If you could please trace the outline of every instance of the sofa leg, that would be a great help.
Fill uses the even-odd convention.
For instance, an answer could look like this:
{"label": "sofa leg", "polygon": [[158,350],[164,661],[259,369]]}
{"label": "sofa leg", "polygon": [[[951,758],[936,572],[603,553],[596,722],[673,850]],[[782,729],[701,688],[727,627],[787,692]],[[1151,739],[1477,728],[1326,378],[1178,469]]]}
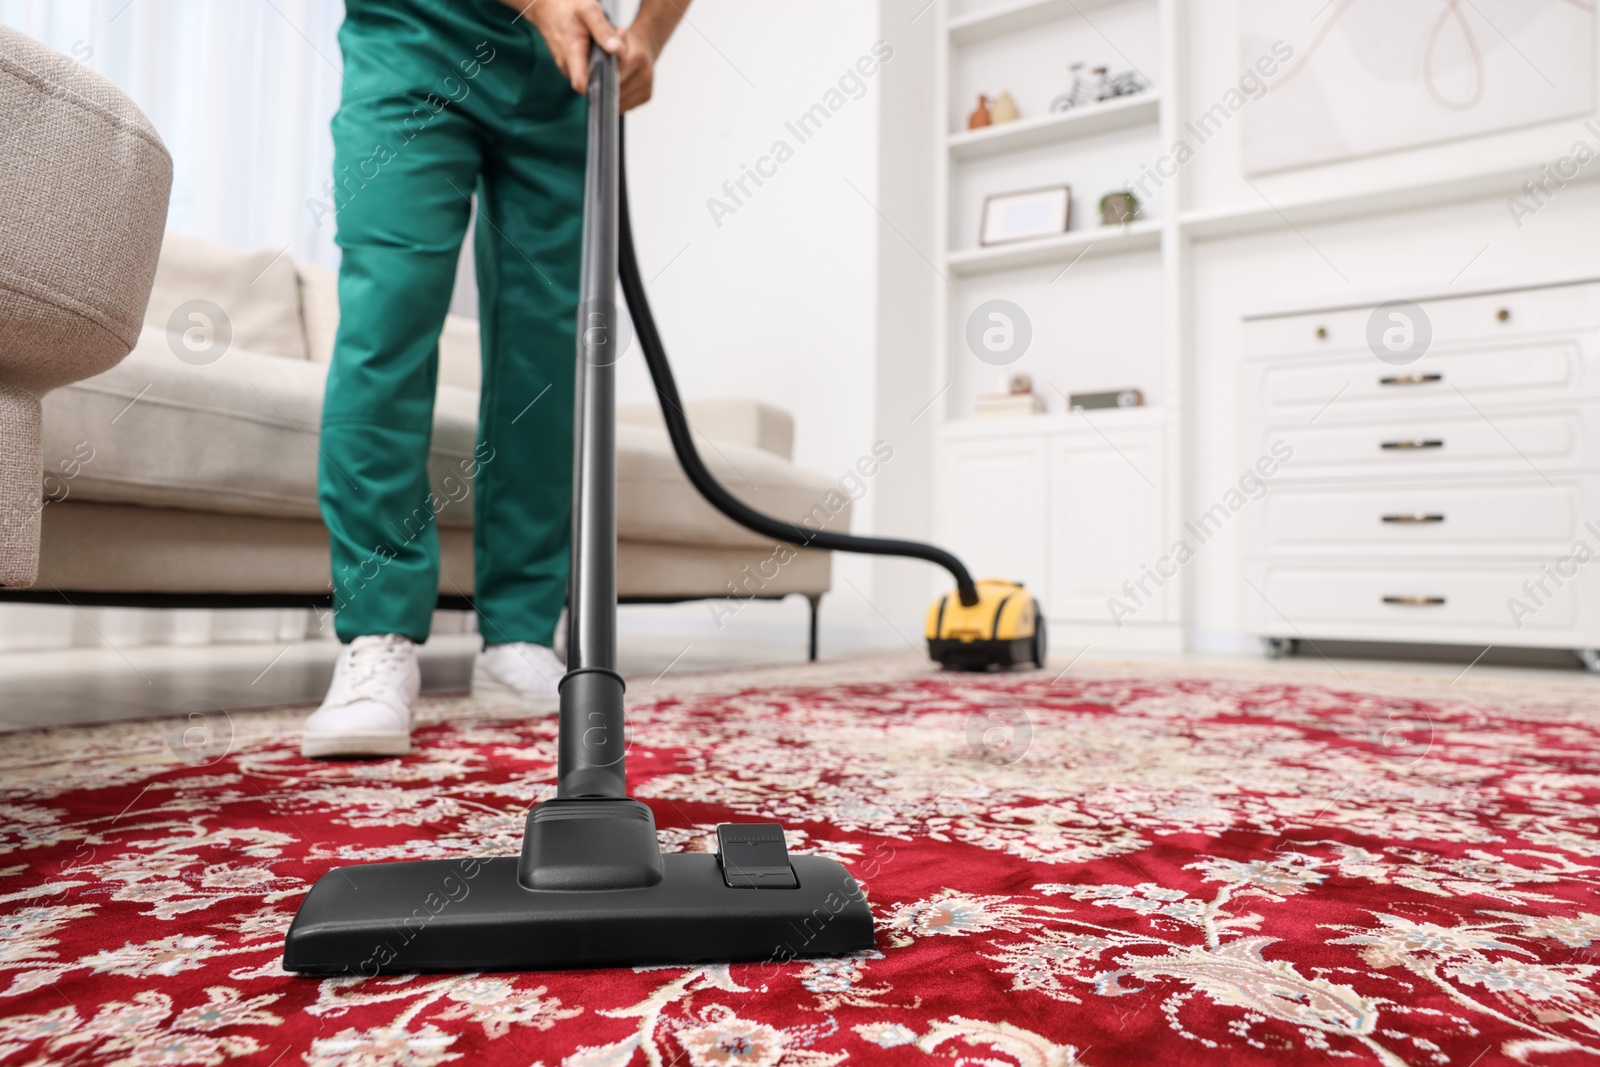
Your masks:
{"label": "sofa leg", "polygon": [[807,594],[806,598],[809,605],[809,629],[808,662],[816,662],[818,658],[819,632],[819,611],[821,594]]}
{"label": "sofa leg", "polygon": [[0,383],[0,587],[26,587],[34,584],[37,574],[40,529],[42,424],[40,400],[30,392]]}

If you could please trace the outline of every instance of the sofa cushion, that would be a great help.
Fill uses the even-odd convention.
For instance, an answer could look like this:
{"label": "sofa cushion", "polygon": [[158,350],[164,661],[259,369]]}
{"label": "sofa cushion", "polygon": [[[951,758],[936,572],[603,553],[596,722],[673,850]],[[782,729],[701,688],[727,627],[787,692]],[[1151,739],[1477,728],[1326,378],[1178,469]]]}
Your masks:
{"label": "sofa cushion", "polygon": [[[45,463],[92,449],[92,455],[67,487],[69,498],[249,515],[316,518],[317,449],[326,367],[313,362],[262,355],[234,347],[215,363],[196,367],[174,356],[166,332],[147,327],[128,359],[110,371],[53,393],[45,402]],[[441,512],[441,524],[470,526],[470,496],[445,491],[444,478],[472,456],[475,435],[476,395],[443,387],[437,402],[430,466],[435,487],[445,499],[462,498]]]}
{"label": "sofa cushion", "polygon": [[[758,448],[786,460],[792,459],[794,429],[792,415],[774,406],[743,398],[684,401],[685,414],[699,448],[703,451],[707,448],[706,441],[736,443]],[[620,405],[617,410],[618,423],[659,428],[665,433],[663,417],[659,405],[653,403],[638,405]]]}
{"label": "sofa cushion", "polygon": [[301,313],[305,332],[308,359],[325,364],[330,361],[339,319],[337,276],[335,272],[314,263],[296,261],[294,265],[298,276]]}
{"label": "sofa cushion", "polygon": [[[68,499],[284,518],[319,518],[316,496],[320,415],[326,368],[316,362],[285,359],[232,348],[217,362],[196,367],[175,357],[165,331],[147,327],[128,359],[110,371],[55,392],[45,399],[44,459],[51,470],[61,458],[90,456],[64,488]],[[618,425],[618,528],[623,540],[717,546],[749,546],[770,543],[721,517],[693,491],[680,471],[663,430],[639,426]],[[839,531],[848,529],[849,502],[831,480],[796,468],[764,450],[720,442],[700,450],[714,474],[740,498],[781,518]],[[443,384],[438,391],[429,466],[434,490],[446,503],[438,517],[442,527],[469,527],[472,521],[472,491],[462,492],[459,476],[474,454],[478,394]]]}
{"label": "sofa cushion", "polygon": [[[617,426],[618,469],[617,484],[619,538],[655,542],[728,546],[771,544],[771,540],[749,531],[722,516],[688,484],[663,429],[623,424]],[[730,492],[753,507],[775,517],[818,529],[848,532],[851,502],[830,479],[797,467],[763,450],[730,443],[701,444],[698,449],[708,469]]]}
{"label": "sofa cushion", "polygon": [[447,316],[441,332],[439,343],[438,379],[439,383],[477,392],[481,386],[481,369],[480,328],[477,320],[451,314]]}
{"label": "sofa cushion", "polygon": [[203,300],[218,306],[226,316],[231,332],[230,346],[261,354],[303,360],[307,358],[305,328],[301,314],[300,279],[294,261],[283,249],[243,250],[169,231],[164,238],[154,284],[144,316],[145,325],[165,330],[172,326],[180,333],[198,322],[186,312],[174,323],[173,314],[190,301]]}

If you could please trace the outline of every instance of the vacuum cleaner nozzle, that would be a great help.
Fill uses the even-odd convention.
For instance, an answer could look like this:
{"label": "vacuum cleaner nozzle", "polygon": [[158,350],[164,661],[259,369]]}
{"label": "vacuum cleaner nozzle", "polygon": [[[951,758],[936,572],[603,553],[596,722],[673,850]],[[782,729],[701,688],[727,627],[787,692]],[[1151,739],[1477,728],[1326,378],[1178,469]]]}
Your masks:
{"label": "vacuum cleaner nozzle", "polygon": [[[333,869],[317,882],[301,906],[285,941],[284,969],[308,975],[374,976],[394,972],[530,969],[731,961],[783,962],[800,957],[838,955],[874,946],[872,919],[861,887],[842,865],[829,858],[782,853],[781,830],[769,823],[759,827],[766,850],[775,831],[782,864],[773,864],[738,840],[757,827],[727,824],[718,829],[724,852],[656,854],[655,881],[631,888],[529,889],[522,866],[532,845],[534,817],[552,801],[532,809],[524,856],[375,864]],[[586,855],[613,851],[608,831],[592,825],[595,836]],[[588,816],[562,817],[548,825],[583,826]],[[630,817],[606,814],[599,818],[613,829]],[[632,805],[632,801],[599,801],[604,805]],[[610,868],[632,878],[634,869]]]}
{"label": "vacuum cleaner nozzle", "polygon": [[578,668],[562,679],[556,796],[528,811],[520,857],[446,859],[339,867],[322,876],[302,903],[286,937],[283,967],[301,974],[367,976],[397,972],[564,968],[708,961],[783,961],[805,956],[842,954],[874,946],[874,932],[863,890],[840,862],[819,856],[788,856],[782,827],[775,823],[725,824],[717,829],[718,852],[661,853],[651,808],[625,795],[623,680],[607,668]]}

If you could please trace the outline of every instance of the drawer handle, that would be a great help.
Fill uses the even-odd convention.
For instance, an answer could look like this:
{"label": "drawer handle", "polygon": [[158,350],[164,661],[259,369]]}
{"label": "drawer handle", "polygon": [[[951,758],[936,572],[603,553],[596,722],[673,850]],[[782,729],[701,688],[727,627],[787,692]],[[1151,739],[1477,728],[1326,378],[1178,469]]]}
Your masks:
{"label": "drawer handle", "polygon": [[1443,448],[1445,443],[1442,439],[1411,439],[1381,442],[1380,448],[1384,450],[1426,450]]}
{"label": "drawer handle", "polygon": [[1408,595],[1410,596],[1385,596],[1381,599],[1384,604],[1406,606],[1442,606],[1446,604],[1446,597],[1430,596]]}
{"label": "drawer handle", "polygon": [[1381,519],[1382,523],[1397,524],[1436,524],[1445,522],[1445,515],[1432,513],[1386,514]]}
{"label": "drawer handle", "polygon": [[1441,373],[1424,373],[1384,377],[1379,380],[1380,386],[1412,385],[1435,383],[1444,380]]}

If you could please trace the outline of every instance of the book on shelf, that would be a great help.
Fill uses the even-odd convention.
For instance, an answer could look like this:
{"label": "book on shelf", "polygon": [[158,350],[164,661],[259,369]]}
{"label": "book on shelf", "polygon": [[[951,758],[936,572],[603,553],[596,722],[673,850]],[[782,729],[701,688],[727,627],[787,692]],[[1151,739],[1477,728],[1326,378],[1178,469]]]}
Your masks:
{"label": "book on shelf", "polygon": [[976,417],[982,418],[1005,417],[1042,414],[1046,410],[1043,400],[1035,392],[982,395],[978,398],[975,411]]}

